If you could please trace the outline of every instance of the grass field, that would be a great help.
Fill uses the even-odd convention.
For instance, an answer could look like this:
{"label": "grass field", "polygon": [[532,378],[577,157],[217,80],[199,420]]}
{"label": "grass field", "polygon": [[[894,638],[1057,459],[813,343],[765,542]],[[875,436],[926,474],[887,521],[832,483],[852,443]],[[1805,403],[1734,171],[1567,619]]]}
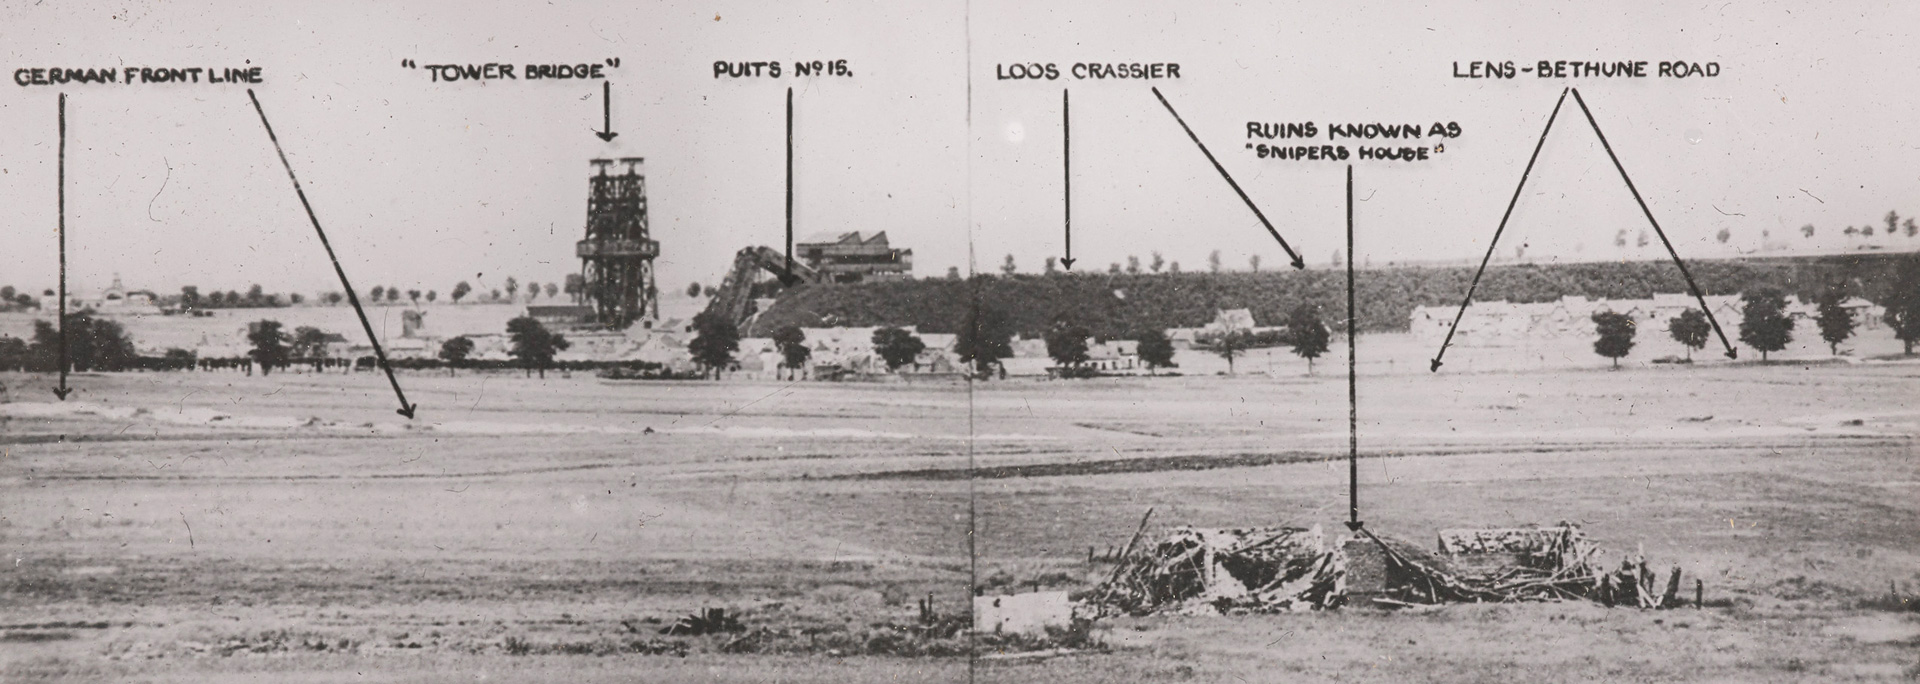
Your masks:
{"label": "grass field", "polygon": [[[402,374],[420,420],[404,422],[380,377],[360,375],[143,374],[76,376],[71,400],[54,403],[43,376],[0,375],[11,396],[0,416],[0,678],[189,681],[617,681],[1171,681],[1808,680],[1903,679],[1920,673],[1920,614],[1891,609],[1888,588],[1920,593],[1919,365],[1806,363],[1389,375],[1361,385],[1361,506],[1370,529],[1426,544],[1438,528],[1578,521],[1603,546],[1705,579],[1708,608],[1654,613],[1574,604],[1448,607],[1411,613],[1364,610],[1267,616],[1121,618],[1096,626],[1105,650],[1050,657],[981,658],[904,648],[891,638],[930,593],[938,612],[964,614],[968,587],[1085,586],[1087,546],[1121,545],[1149,506],[1155,527],[1339,523],[1346,514],[1346,383],[1335,374],[955,383],[618,383],[588,377]],[[658,628],[709,606],[785,636],[730,654],[732,635],[660,636]]]}

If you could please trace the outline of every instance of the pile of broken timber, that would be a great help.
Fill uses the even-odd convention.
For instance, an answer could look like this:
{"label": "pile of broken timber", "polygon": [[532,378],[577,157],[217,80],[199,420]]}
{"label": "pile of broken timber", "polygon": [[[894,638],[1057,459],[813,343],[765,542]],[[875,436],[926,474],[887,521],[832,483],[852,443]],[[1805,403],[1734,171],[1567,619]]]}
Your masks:
{"label": "pile of broken timber", "polygon": [[1610,606],[1625,605],[1654,609],[1682,606],[1680,568],[1674,566],[1663,584],[1641,555],[1625,559],[1614,570],[1594,561],[1599,548],[1587,540],[1576,525],[1565,523],[1552,527],[1441,531],[1438,556],[1426,554],[1403,543],[1386,541],[1363,529],[1362,533],[1384,552],[1387,568],[1386,596],[1374,600],[1385,605],[1428,605],[1444,603],[1591,600]]}
{"label": "pile of broken timber", "polygon": [[1328,547],[1320,528],[1267,527],[1231,529],[1203,529],[1182,527],[1144,551],[1135,555],[1131,541],[1110,578],[1083,599],[1094,615],[1143,614],[1163,612],[1231,614],[1331,608],[1344,598],[1345,556]]}

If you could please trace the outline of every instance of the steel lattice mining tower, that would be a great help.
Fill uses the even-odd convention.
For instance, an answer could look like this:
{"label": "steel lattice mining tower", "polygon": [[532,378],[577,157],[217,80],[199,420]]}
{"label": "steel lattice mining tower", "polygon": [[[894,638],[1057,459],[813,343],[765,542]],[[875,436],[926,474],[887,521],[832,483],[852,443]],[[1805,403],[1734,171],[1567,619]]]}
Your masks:
{"label": "steel lattice mining tower", "polygon": [[613,175],[608,172],[615,159],[591,159],[598,173],[590,177],[590,192],[585,239],[577,243],[577,256],[581,259],[587,297],[592,303],[598,323],[612,329],[623,329],[643,318],[658,318],[657,292],[651,264],[660,251],[659,242],[650,239],[644,176],[639,169],[644,159],[635,157],[616,160],[626,165],[625,174]]}

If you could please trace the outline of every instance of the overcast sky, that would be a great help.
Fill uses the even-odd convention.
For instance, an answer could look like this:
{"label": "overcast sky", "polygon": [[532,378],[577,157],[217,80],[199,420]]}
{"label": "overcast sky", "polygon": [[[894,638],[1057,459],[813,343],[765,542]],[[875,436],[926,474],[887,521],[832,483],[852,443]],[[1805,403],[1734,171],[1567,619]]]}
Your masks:
{"label": "overcast sky", "polygon": [[[914,248],[920,276],[995,266],[1009,253],[1028,271],[1061,252],[1061,90],[1073,97],[1075,253],[1085,270],[1157,250],[1195,271],[1216,248],[1233,269],[1255,254],[1277,267],[1285,257],[1141,81],[997,81],[996,64],[1177,61],[1183,78],[1154,82],[1309,263],[1326,265],[1344,240],[1344,163],[1258,160],[1246,149],[1245,122],[1459,123],[1464,133],[1426,163],[1355,162],[1359,256],[1371,262],[1476,259],[1485,248],[1562,87],[1577,86],[1682,256],[1728,256],[1760,249],[1764,234],[1793,247],[1847,248],[1844,227],[1878,222],[1889,209],[1920,215],[1920,61],[1912,57],[1920,11],[1905,3],[1846,3],[1846,11],[1807,11],[1792,3],[1498,5],[1446,9],[1407,3],[1046,3],[659,2],[612,10],[583,3],[7,3],[0,12],[0,50],[9,76],[20,67],[262,67],[265,83],[253,86],[355,285],[449,290],[460,279],[487,289],[507,277],[549,283],[579,269],[571,248],[582,232],[590,157],[645,156],[662,289],[718,282],[737,248],[783,240],[785,95],[796,90],[796,231],[886,230],[897,245]],[[56,95],[67,92],[69,262],[75,289],[103,286],[117,272],[132,287],[320,291],[335,279],[242,87],[234,85],[82,85],[19,87],[8,82],[0,99],[1,284],[50,288],[55,274]],[[1659,247],[1615,249],[1614,234],[1647,226],[1570,97],[1501,244],[1504,257],[1525,244],[1527,261],[1653,258]],[[1455,60],[1718,61],[1717,79],[1451,79]],[[614,142],[602,142],[599,81],[432,83],[417,63],[590,63],[619,57],[612,81]],[[781,78],[713,79],[714,60],[783,62]],[[795,60],[848,59],[853,77],[794,78]],[[1920,239],[1875,237],[1875,242],[1910,251]]]}

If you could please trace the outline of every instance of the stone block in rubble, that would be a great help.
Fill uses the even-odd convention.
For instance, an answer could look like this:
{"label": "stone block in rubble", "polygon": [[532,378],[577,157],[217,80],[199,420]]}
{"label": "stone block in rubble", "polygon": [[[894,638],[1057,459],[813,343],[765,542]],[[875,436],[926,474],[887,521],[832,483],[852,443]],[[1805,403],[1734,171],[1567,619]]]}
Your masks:
{"label": "stone block in rubble", "polygon": [[1344,538],[1341,548],[1346,562],[1345,588],[1347,597],[1346,601],[1349,606],[1367,606],[1373,599],[1387,596],[1389,580],[1387,555],[1378,543],[1366,537]]}
{"label": "stone block in rubble", "polygon": [[1073,617],[1073,608],[1067,591],[1047,591],[993,596],[979,596],[974,598],[974,626],[976,631],[987,633],[1011,633],[1044,634],[1048,627],[1064,628],[1070,625]]}

